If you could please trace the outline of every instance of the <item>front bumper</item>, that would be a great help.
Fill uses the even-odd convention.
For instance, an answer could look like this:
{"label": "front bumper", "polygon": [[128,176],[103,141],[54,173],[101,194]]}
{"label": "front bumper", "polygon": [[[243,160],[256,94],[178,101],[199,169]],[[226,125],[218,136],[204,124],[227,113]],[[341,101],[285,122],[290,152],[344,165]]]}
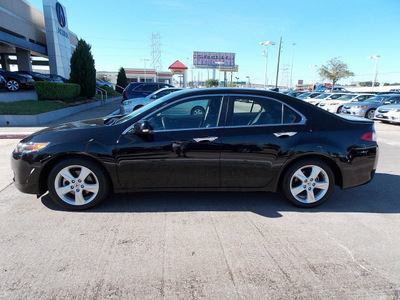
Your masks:
{"label": "front bumper", "polygon": [[346,114],[348,114],[363,117],[365,116],[367,109],[363,108],[354,108],[350,107],[349,109],[343,108],[341,113]]}
{"label": "front bumper", "polygon": [[42,194],[40,186],[40,176],[41,166],[32,165],[28,163],[24,156],[18,153],[13,152],[11,158],[11,166],[14,175],[13,180],[14,184],[17,188],[19,190],[24,193],[31,194],[41,195]]}

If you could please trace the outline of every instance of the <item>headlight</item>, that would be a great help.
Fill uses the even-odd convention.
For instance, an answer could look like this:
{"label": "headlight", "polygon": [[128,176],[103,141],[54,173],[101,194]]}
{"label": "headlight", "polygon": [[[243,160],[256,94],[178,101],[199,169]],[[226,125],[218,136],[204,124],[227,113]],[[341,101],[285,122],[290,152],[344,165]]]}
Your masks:
{"label": "headlight", "polygon": [[19,143],[16,148],[15,151],[17,153],[37,151],[42,149],[46,147],[49,143],[35,143],[32,142],[28,143]]}
{"label": "headlight", "polygon": [[133,102],[129,101],[125,101],[124,100],[123,105],[129,105]]}
{"label": "headlight", "polygon": [[360,106],[360,108],[367,108],[369,106],[367,105],[364,105]]}

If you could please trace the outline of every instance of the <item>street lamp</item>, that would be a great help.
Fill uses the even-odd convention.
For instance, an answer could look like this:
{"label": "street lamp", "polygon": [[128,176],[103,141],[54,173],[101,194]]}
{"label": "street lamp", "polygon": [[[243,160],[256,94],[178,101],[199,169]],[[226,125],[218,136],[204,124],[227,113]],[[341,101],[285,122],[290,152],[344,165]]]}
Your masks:
{"label": "street lamp", "polygon": [[268,55],[268,51],[269,45],[275,45],[275,42],[271,41],[267,41],[265,42],[260,42],[260,45],[265,46],[266,46],[266,53],[264,49],[261,54],[266,56],[265,73],[264,84],[264,88],[267,89],[267,71]]}
{"label": "street lamp", "polygon": [[377,69],[378,60],[380,57],[380,55],[375,55],[373,56],[369,56],[366,58],[371,59],[376,59],[376,61],[374,71],[374,75],[372,85],[373,88],[374,86],[376,81],[376,77]]}
{"label": "street lamp", "polygon": [[220,66],[225,63],[222,61],[217,61],[214,63],[218,65],[219,73],[219,86],[220,84]]}
{"label": "street lamp", "polygon": [[313,85],[314,84],[316,83],[315,80],[317,68],[317,65],[311,65],[308,67],[313,68],[314,68]]}
{"label": "street lamp", "polygon": [[288,88],[292,88],[292,81],[293,65],[294,58],[295,46],[297,44],[293,43],[292,42],[293,49],[292,60],[291,67],[290,82],[290,87]]}
{"label": "street lamp", "polygon": [[246,76],[246,77],[248,80],[248,87],[251,87],[250,80],[250,76]]}
{"label": "street lamp", "polygon": [[144,82],[146,82],[146,62],[150,60],[148,59],[142,59],[140,60],[144,62]]}

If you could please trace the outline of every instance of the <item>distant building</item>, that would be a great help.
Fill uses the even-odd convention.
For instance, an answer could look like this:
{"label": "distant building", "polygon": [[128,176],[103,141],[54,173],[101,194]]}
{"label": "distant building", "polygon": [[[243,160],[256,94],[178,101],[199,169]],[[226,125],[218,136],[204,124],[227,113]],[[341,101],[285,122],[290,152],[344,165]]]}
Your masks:
{"label": "distant building", "polygon": [[[170,72],[158,72],[154,69],[129,68],[125,68],[125,72],[127,77],[128,82],[162,82],[172,84],[172,78],[173,74]],[[116,83],[117,81],[118,72],[98,71],[96,74],[97,77],[104,76],[109,82]]]}

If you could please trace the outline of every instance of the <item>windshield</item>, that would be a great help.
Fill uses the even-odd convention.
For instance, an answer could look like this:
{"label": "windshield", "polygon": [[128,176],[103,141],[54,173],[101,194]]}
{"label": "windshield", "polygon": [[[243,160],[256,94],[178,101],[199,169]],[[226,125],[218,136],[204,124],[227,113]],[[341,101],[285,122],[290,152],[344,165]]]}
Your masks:
{"label": "windshield", "polygon": [[346,95],[342,96],[336,100],[343,100],[344,101],[353,99],[355,96],[353,95]]}
{"label": "windshield", "polygon": [[376,103],[381,102],[389,97],[380,96],[376,96],[371,98],[370,98],[364,101],[365,102]]}
{"label": "windshield", "polygon": [[311,93],[312,92],[308,92],[304,93],[297,97],[302,99],[304,98],[307,98]]}
{"label": "windshield", "polygon": [[328,97],[329,97],[330,94],[326,93],[322,93],[324,94],[321,94],[315,97],[314,99],[324,99]]}

